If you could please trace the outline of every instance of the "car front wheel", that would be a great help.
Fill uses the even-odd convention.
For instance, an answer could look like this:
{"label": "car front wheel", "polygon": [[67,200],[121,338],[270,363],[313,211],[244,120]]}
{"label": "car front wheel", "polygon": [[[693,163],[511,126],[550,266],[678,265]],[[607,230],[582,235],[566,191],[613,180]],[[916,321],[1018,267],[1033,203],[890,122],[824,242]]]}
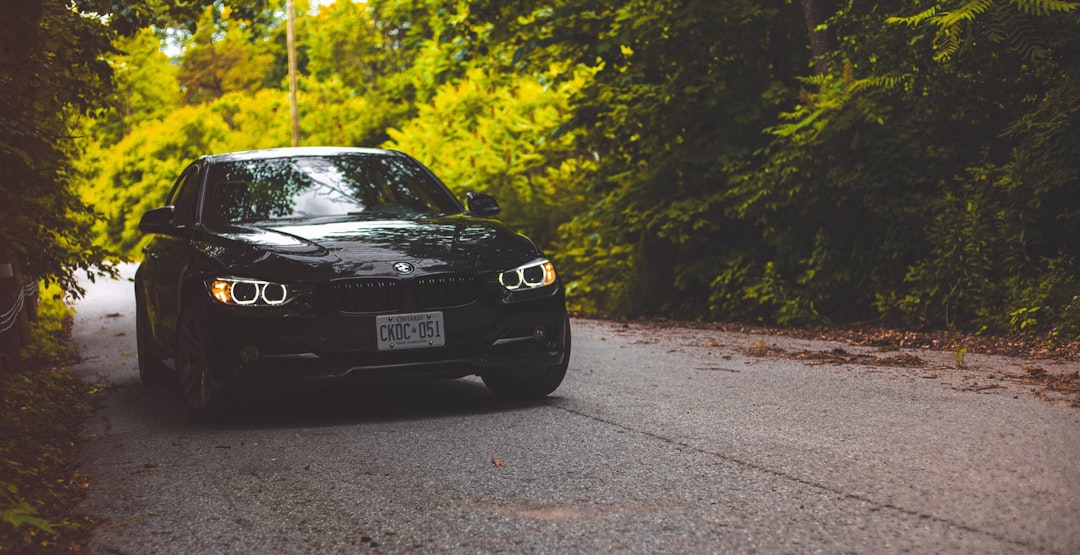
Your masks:
{"label": "car front wheel", "polygon": [[548,367],[538,376],[525,378],[504,374],[485,374],[481,376],[486,387],[499,398],[511,401],[519,401],[540,399],[555,391],[560,385],[564,378],[569,365],[571,349],[571,336],[569,319],[564,324],[564,357],[562,363]]}
{"label": "car front wheel", "polygon": [[162,361],[162,357],[152,336],[147,312],[145,306],[138,302],[136,309],[136,333],[138,362],[140,378],[143,384],[147,386],[160,386],[165,384],[170,372]]}
{"label": "car front wheel", "polygon": [[217,417],[220,409],[220,392],[215,389],[213,379],[215,365],[211,355],[210,342],[205,330],[207,329],[199,304],[181,310],[178,322],[175,354],[177,375],[181,395],[196,420],[209,421]]}

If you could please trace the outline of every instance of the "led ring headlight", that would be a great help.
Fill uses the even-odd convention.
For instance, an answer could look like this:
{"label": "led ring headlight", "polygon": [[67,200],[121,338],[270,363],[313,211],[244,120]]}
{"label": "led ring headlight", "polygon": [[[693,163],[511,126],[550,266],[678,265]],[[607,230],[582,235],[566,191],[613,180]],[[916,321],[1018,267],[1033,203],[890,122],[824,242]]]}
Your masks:
{"label": "led ring headlight", "polygon": [[540,260],[500,273],[498,277],[499,283],[505,288],[512,291],[540,288],[553,284],[557,278],[553,263],[546,260]]}
{"label": "led ring headlight", "polygon": [[262,281],[218,278],[210,283],[210,293],[218,301],[224,304],[232,305],[249,306],[259,304],[270,306],[282,305],[288,299],[288,292],[286,286],[282,284]]}

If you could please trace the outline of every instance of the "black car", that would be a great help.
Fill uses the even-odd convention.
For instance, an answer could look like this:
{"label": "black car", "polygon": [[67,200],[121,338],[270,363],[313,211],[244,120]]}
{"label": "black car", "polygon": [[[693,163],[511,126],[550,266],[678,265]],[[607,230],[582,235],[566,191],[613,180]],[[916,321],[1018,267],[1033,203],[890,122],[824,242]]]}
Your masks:
{"label": "black car", "polygon": [[139,369],[143,383],[161,386],[175,374],[185,401],[197,417],[208,417],[220,408],[222,391],[253,382],[361,379],[393,380],[458,378],[477,374],[495,395],[512,399],[542,398],[558,388],[568,367],[571,339],[563,287],[553,265],[530,240],[491,218],[501,210],[492,196],[469,193],[465,208],[429,170],[404,153],[374,149],[300,147],[229,153],[201,157],[183,170],[163,207],[145,213],[139,230],[152,235],[135,277]]}

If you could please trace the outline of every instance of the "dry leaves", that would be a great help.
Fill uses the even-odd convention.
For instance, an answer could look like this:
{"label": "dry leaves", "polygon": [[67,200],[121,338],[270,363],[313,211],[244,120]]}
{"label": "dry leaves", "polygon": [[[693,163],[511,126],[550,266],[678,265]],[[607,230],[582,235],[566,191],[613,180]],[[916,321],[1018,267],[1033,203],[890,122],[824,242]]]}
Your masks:
{"label": "dry leaves", "polygon": [[1025,366],[1020,367],[1026,373],[1013,379],[1019,383],[1037,386],[1046,391],[1061,394],[1070,399],[1072,407],[1080,407],[1080,372],[1076,371],[1066,374],[1057,374],[1049,372],[1038,366]]}
{"label": "dry leaves", "polygon": [[774,346],[767,346],[759,342],[745,351],[749,356],[764,357],[772,356],[807,361],[812,364],[851,364],[871,366],[908,367],[923,367],[927,363],[917,355],[905,353],[882,357],[869,354],[850,353],[841,348],[834,348],[830,350],[822,351],[801,350],[793,353]]}
{"label": "dry leaves", "polygon": [[956,345],[966,348],[968,353],[991,354],[1037,359],[1051,359],[1067,361],[1080,361],[1080,339],[1065,340],[1048,333],[1038,335],[1027,333],[1004,337],[991,337],[946,330],[930,331],[910,331],[868,326],[860,326],[848,328],[814,329],[773,328],[756,325],[716,322],[687,322],[665,319],[656,319],[637,322],[634,327],[643,330],[659,331],[676,327],[805,339],[835,341],[854,345],[879,347],[884,350],[897,350],[903,348],[919,348],[949,351]]}
{"label": "dry leaves", "polygon": [[[787,358],[804,361],[812,365],[823,364],[900,367],[911,368],[926,367],[926,362],[916,354],[904,353],[881,357],[870,354],[850,353],[841,348],[819,351],[804,350],[792,352],[759,341],[745,351],[749,356]],[[1023,374],[1005,375],[1000,378],[1024,385],[1035,386],[1032,391],[1035,396],[1052,401],[1066,400],[1071,406],[1080,407],[1080,370],[1069,373],[1052,373],[1039,366],[1022,366]],[[960,389],[964,391],[981,392],[1006,389],[1001,383],[983,383],[973,382]],[[920,376],[929,379],[936,379],[940,377],[937,372]],[[992,374],[988,379],[996,379]]]}

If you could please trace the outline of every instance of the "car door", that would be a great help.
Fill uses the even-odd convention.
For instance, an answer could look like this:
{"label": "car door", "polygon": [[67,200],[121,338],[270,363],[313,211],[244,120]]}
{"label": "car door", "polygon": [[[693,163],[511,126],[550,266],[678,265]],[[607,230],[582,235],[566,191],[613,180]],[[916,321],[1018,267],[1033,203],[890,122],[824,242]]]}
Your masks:
{"label": "car door", "polygon": [[171,352],[175,344],[176,323],[179,311],[181,289],[192,260],[191,239],[195,221],[202,180],[201,164],[194,163],[183,172],[170,193],[167,204],[174,207],[174,228],[172,232],[155,235],[143,250],[144,258],[140,270],[143,276],[147,307],[147,311],[154,335],[162,347]]}

